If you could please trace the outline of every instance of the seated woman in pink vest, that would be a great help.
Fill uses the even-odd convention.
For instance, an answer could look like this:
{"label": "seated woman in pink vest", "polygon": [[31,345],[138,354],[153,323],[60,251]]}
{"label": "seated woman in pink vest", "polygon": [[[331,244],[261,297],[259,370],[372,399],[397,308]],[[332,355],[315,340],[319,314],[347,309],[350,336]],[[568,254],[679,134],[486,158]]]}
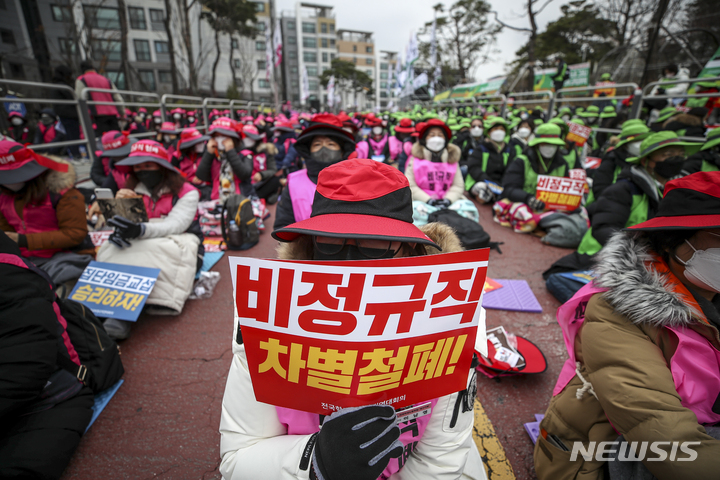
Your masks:
{"label": "seated woman in pink vest", "polygon": [[287,186],[283,191],[276,210],[274,229],[282,228],[297,221],[301,221],[310,217],[319,173],[328,166],[355,156],[355,144],[352,133],[345,130],[342,123],[337,116],[330,114],[317,114],[312,117],[310,125],[302,132],[294,146],[299,155],[304,160],[305,168],[289,174],[287,180]]}
{"label": "seated woman in pink vest", "polygon": [[[203,236],[199,225],[197,211],[199,193],[171,163],[167,151],[157,142],[150,140],[142,140],[132,145],[129,157],[115,165],[129,174],[125,189],[118,190],[116,198],[141,198],[149,221],[143,222],[118,216],[108,219],[107,224],[115,229],[108,242],[102,245],[97,254],[98,261],[161,269],[155,285],[146,302],[146,312],[163,315],[178,315],[191,291],[196,272],[201,267],[204,250],[202,246]],[[129,337],[131,323],[108,318],[104,324],[109,335],[119,340]]]}
{"label": "seated woman in pink vest", "polygon": [[90,175],[92,180],[98,187],[109,188],[115,193],[120,189],[124,187],[127,175],[115,168],[115,164],[129,155],[131,147],[138,140],[116,130],[112,130],[103,134],[101,138],[102,149],[96,151],[95,159],[91,167]]}
{"label": "seated woman in pink vest", "polygon": [[198,167],[206,148],[206,144],[211,138],[206,135],[202,135],[196,128],[187,128],[182,131],[178,144],[178,149],[172,157],[171,163],[180,170],[187,180],[201,192],[201,201],[209,200],[212,192],[212,187],[210,183],[199,179],[196,175]]}
{"label": "seated woman in pink vest", "polygon": [[[232,348],[234,353],[225,391],[220,426],[222,459],[219,469],[225,479],[256,479],[271,480],[304,479],[328,480],[425,479],[487,479],[481,457],[473,441],[473,408],[462,399],[475,397],[475,376],[469,375],[468,389],[431,400],[431,413],[396,425],[396,411],[389,405],[373,405],[345,409],[326,416],[280,407],[256,401],[248,367],[246,352],[236,321]],[[282,243],[278,252],[280,258],[290,260],[321,260],[342,261],[415,256],[458,251],[462,248],[452,229],[442,224],[428,224],[421,230],[413,225],[409,185],[404,175],[392,166],[366,159],[348,159],[320,171],[312,217],[273,232],[273,236]]]}
{"label": "seated woman in pink vest", "polygon": [[438,119],[430,119],[418,129],[418,142],[413,144],[405,171],[412,193],[415,225],[427,223],[428,215],[438,210],[449,208],[457,211],[460,215],[475,221],[479,221],[479,214],[473,203],[464,196],[464,182],[459,163],[461,156],[461,149],[450,142],[452,136],[451,131],[443,121]]}
{"label": "seated woman in pink vest", "polygon": [[[706,479],[717,478],[720,469],[720,392],[720,172],[699,172],[667,183],[655,218],[616,233],[597,256],[594,279],[558,310],[557,319],[562,329],[569,358],[562,369],[541,427],[534,454],[538,479],[602,479],[609,466],[610,478]],[[558,441],[570,451],[593,451],[586,459],[580,456],[573,462]],[[602,441],[615,443],[599,453]],[[637,461],[604,461],[634,457]]]}
{"label": "seated woman in pink vest", "polygon": [[0,143],[0,229],[19,245],[22,255],[47,272],[59,287],[66,282],[72,282],[79,278],[86,265],[92,260],[94,248],[89,238],[85,216],[85,206],[83,194],[75,188],[76,174],[72,165],[56,157],[51,158],[40,155],[13,141],[3,139]]}
{"label": "seated woman in pink vest", "polygon": [[196,172],[196,176],[203,181],[210,182],[212,186],[211,199],[223,202],[230,194],[241,194],[249,198],[255,195],[255,191],[252,185],[253,160],[251,156],[240,154],[241,144],[241,135],[239,131],[242,127],[234,120],[227,117],[219,117],[213,121],[208,132],[211,138],[208,142],[204,153]]}
{"label": "seated woman in pink vest", "polygon": [[358,142],[356,149],[358,158],[367,158],[393,165],[397,165],[397,161],[399,156],[402,151],[402,143],[396,138],[390,136],[383,125],[383,121],[379,118],[374,116],[368,116],[365,121],[365,125],[371,129],[371,131],[366,140]]}

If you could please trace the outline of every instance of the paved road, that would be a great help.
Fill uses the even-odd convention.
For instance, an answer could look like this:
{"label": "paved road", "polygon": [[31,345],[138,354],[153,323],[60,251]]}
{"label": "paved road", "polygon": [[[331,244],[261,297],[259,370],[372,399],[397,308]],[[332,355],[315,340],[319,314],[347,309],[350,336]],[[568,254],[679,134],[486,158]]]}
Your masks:
{"label": "paved road", "polygon": [[[141,316],[130,339],[122,343],[122,356],[126,371],[124,384],[82,441],[63,478],[68,479],[210,479],[219,478],[219,422],[222,398],[231,358],[231,338],[233,329],[231,284],[227,261],[225,257],[213,268],[223,276],[211,299],[188,301],[182,315],[175,317]],[[515,233],[494,223],[489,206],[480,207],[482,224],[495,241],[503,241],[502,255],[491,251],[489,273],[492,278],[509,279],[527,279],[543,308],[543,314],[488,311],[488,327],[500,325],[535,342],[545,353],[549,364],[547,372],[533,377],[492,379],[480,378],[475,427],[476,443],[480,446],[492,480],[535,479],[532,467],[532,445],[521,424],[533,420],[533,413],[543,413],[565,356],[561,332],[554,319],[555,310],[559,305],[546,291],[540,273],[568,251],[542,245],[537,238]],[[231,254],[267,258],[274,258],[276,243],[266,231],[258,245],[249,251]]]}

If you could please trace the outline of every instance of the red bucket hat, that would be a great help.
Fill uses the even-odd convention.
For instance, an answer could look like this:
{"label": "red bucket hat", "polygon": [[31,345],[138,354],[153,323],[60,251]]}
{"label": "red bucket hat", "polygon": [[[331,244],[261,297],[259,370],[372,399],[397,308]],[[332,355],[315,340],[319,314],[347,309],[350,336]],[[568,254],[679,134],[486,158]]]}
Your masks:
{"label": "red bucket hat", "polygon": [[319,235],[340,238],[368,238],[420,243],[440,248],[418,228],[413,223],[412,196],[407,178],[395,168],[369,159],[352,159],[339,162],[325,168],[320,172],[312,210],[311,218],[274,231],[272,235],[276,240],[288,242],[292,241],[300,235]]}
{"label": "red bucket hat", "polygon": [[101,139],[102,149],[95,152],[98,157],[104,156],[114,158],[127,157],[130,153],[132,145],[138,141],[130,137],[127,132],[121,132],[114,129],[103,134]]}
{"label": "red bucket hat", "polygon": [[243,138],[247,137],[257,141],[263,139],[264,135],[259,133],[258,129],[252,125],[243,125],[241,130]]}
{"label": "red bucket hat", "polygon": [[412,120],[409,118],[403,118],[395,128],[395,132],[404,133],[411,133],[415,132],[415,129],[412,124]]}
{"label": "red bucket hat", "polygon": [[0,140],[0,185],[13,184],[32,180],[44,172],[48,169],[55,170],[61,172],[67,172],[69,168],[68,164],[56,162],[35,152],[16,142],[9,140]]}
{"label": "red bucket hat", "polygon": [[185,110],[179,107],[174,109],[171,112],[171,114],[179,113],[180,115],[185,114]]}
{"label": "red bucket hat", "polygon": [[178,145],[178,149],[183,149],[191,147],[199,143],[204,142],[209,140],[211,138],[209,136],[203,135],[195,128],[187,128],[182,131]]}
{"label": "red bucket hat", "polygon": [[720,172],[714,172],[699,172],[674,180],[668,181],[665,187],[663,199],[660,201],[657,214],[654,218],[626,229],[633,231],[678,230],[720,228]]}
{"label": "red bucket hat", "polygon": [[276,123],[274,130],[286,132],[294,132],[293,124],[289,121],[281,121]]}
{"label": "red bucket hat", "polygon": [[215,119],[210,126],[208,133],[211,135],[215,134],[219,134],[240,140],[240,136],[237,131],[238,127],[237,122],[231,118],[225,117],[221,117]]}
{"label": "red bucket hat", "polygon": [[161,129],[160,127],[159,133],[168,134],[172,134],[176,135],[180,133],[180,131],[175,127],[175,123],[173,122],[162,122]]}
{"label": "red bucket hat", "polygon": [[168,152],[160,143],[153,140],[141,140],[132,145],[130,154],[127,158],[114,165],[123,173],[128,173],[132,171],[132,166],[147,162],[153,162],[167,169],[178,173],[182,173],[170,163]]}
{"label": "red bucket hat", "polygon": [[411,136],[415,137],[419,137],[420,133],[418,132],[424,128],[425,128],[426,123],[425,122],[421,122],[416,125],[415,130],[411,135]]}
{"label": "red bucket hat", "polygon": [[379,118],[373,115],[369,115],[365,118],[364,122],[366,127],[371,127],[382,126],[382,120]]}
{"label": "red bucket hat", "polygon": [[450,129],[442,120],[436,119],[429,119],[420,129],[420,125],[418,125],[419,128],[417,129],[420,139],[424,139],[426,135],[430,128],[437,127],[441,128],[445,135],[446,141],[449,141],[452,136],[452,133]]}

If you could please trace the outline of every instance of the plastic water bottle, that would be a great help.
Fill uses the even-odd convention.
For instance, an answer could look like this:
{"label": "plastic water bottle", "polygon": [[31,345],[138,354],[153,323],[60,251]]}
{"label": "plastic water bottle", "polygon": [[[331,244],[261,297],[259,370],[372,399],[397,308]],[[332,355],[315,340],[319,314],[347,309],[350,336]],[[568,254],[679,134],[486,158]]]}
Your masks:
{"label": "plastic water bottle", "polygon": [[239,228],[234,220],[231,220],[229,224],[228,240],[229,246],[239,247],[242,243],[241,233]]}

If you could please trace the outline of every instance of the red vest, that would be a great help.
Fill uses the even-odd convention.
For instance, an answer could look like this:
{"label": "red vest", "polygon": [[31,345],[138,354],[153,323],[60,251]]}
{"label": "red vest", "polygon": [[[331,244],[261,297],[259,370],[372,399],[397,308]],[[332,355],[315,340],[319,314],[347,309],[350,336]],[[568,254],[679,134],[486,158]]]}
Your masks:
{"label": "red vest", "polygon": [[42,136],[43,143],[51,143],[55,139],[56,135],[55,123],[51,124],[50,126],[46,126],[42,123],[38,123],[38,127]]}
{"label": "red vest", "polygon": [[[89,72],[78,77],[78,80],[82,81],[88,88],[112,89],[112,84],[107,78],[95,72]],[[90,109],[94,116],[120,116],[115,105],[91,105]],[[93,91],[89,93],[89,100],[100,102],[115,102],[111,94],[107,92],[97,92]]]}
{"label": "red vest", "polygon": [[[143,199],[149,219],[156,218],[161,218],[167,216],[173,208],[173,200],[175,196],[173,193],[169,192],[164,194],[155,202],[149,195],[143,195]],[[196,190],[191,184],[185,182],[180,192],[178,193],[177,198],[181,198],[191,191]],[[197,219],[197,212],[194,218]]]}
{"label": "red vest", "polygon": [[[27,234],[59,230],[59,225],[55,208],[48,193],[43,201],[38,204],[34,203],[27,203],[23,208],[23,212],[22,219],[16,212],[14,203],[15,197],[7,193],[2,193],[0,196],[0,212],[14,229],[19,234]],[[63,250],[60,249],[29,250],[21,246],[20,251],[24,257],[33,257],[50,258],[55,254]],[[68,190],[63,190],[60,195],[64,194]]]}

